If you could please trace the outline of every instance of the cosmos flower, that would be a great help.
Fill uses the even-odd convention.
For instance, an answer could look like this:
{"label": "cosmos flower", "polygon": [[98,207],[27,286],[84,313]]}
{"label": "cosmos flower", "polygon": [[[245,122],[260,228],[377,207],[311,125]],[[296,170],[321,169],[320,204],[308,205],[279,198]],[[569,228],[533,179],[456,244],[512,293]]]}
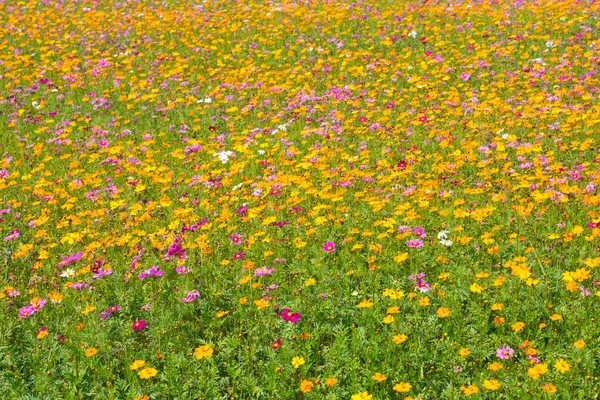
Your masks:
{"label": "cosmos flower", "polygon": [[189,303],[195,301],[200,295],[200,294],[197,290],[193,290],[187,293],[186,292],[186,297],[180,299],[180,302],[187,303]]}
{"label": "cosmos flower", "polygon": [[265,266],[255,270],[254,273],[257,276],[264,276],[272,274],[275,270],[274,268],[268,268]]}
{"label": "cosmos flower", "polygon": [[146,380],[157,375],[158,371],[156,369],[148,367],[146,367],[138,372],[138,376],[142,379],[144,379]]}
{"label": "cosmos flower", "polygon": [[230,242],[237,245],[242,244],[242,237],[240,234],[234,233],[229,236],[229,238]]}
{"label": "cosmos flower", "polygon": [[497,357],[501,359],[508,359],[513,355],[514,351],[511,347],[507,346],[503,347],[501,347],[497,349],[496,354]]}
{"label": "cosmos flower", "polygon": [[194,349],[194,353],[195,357],[199,360],[205,357],[212,357],[214,350],[210,345],[211,344],[207,344]]}
{"label": "cosmos flower", "polygon": [[323,246],[323,250],[327,253],[329,253],[335,251],[336,247],[334,242],[328,241],[330,242],[325,242]]}
{"label": "cosmos flower", "polygon": [[291,322],[292,324],[297,323],[300,319],[302,314],[298,313],[292,313],[288,308],[284,308],[282,312],[278,314],[281,318],[282,320]]}
{"label": "cosmos flower", "polygon": [[72,269],[66,269],[59,275],[62,277],[66,277],[64,278],[70,277],[75,275],[75,271]]}
{"label": "cosmos flower", "polygon": [[143,320],[137,320],[133,322],[132,329],[137,332],[142,331],[145,327],[146,329],[147,323]]}
{"label": "cosmos flower", "polygon": [[62,260],[58,265],[61,267],[63,267],[78,261],[83,257],[84,253],[85,252],[80,251],[80,252],[68,255],[69,256],[62,256]]}
{"label": "cosmos flower", "polygon": [[407,241],[407,246],[411,248],[418,248],[423,246],[425,244],[419,239],[412,239]]}
{"label": "cosmos flower", "polygon": [[164,271],[160,270],[156,265],[149,269],[139,274],[138,277],[140,279],[144,279],[150,277],[160,277],[165,275]]}

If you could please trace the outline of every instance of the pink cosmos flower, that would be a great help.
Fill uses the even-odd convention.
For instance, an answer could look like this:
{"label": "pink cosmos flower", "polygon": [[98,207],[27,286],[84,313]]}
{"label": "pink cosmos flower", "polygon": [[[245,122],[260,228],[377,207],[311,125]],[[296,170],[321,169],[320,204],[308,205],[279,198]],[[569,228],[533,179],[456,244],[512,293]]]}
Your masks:
{"label": "pink cosmos flower", "polygon": [[143,320],[137,320],[133,323],[132,328],[135,331],[142,331],[147,325],[147,323]]}
{"label": "pink cosmos flower", "polygon": [[229,236],[229,238],[230,242],[234,244],[238,245],[242,243],[242,237],[240,234],[234,233]]}
{"label": "pink cosmos flower", "polygon": [[187,274],[189,271],[186,267],[182,266],[178,266],[176,269],[176,272],[179,274]]}
{"label": "pink cosmos flower", "polygon": [[274,268],[268,268],[265,266],[255,270],[254,273],[257,276],[264,276],[272,274],[275,270]]}
{"label": "pink cosmos flower", "polygon": [[189,303],[197,299],[200,295],[200,294],[197,290],[193,290],[187,293],[185,298],[180,299],[180,302],[187,303]]}
{"label": "pink cosmos flower", "polygon": [[496,356],[501,359],[508,359],[513,355],[514,351],[511,347],[507,346],[503,347],[499,347],[501,348],[497,349]]}
{"label": "pink cosmos flower", "polygon": [[20,233],[20,230],[13,230],[12,229],[11,234],[4,238],[4,241],[8,241],[13,240],[19,237]]}
{"label": "pink cosmos flower", "polygon": [[94,279],[99,279],[103,277],[111,275],[113,271],[112,269],[103,270],[102,268],[99,268],[97,274],[96,272],[93,276]]}
{"label": "pink cosmos flower", "polygon": [[302,314],[298,313],[292,313],[288,308],[284,308],[282,312],[278,314],[282,319],[282,320],[291,322],[292,324],[297,323],[300,319]]}
{"label": "pink cosmos flower", "polygon": [[412,240],[408,240],[407,242],[407,246],[411,248],[418,248],[423,246],[424,245],[422,241],[418,239],[414,239]]}
{"label": "pink cosmos flower", "polygon": [[140,279],[144,279],[148,277],[160,277],[165,275],[165,273],[156,266],[154,266],[149,269],[139,274],[138,277]]}
{"label": "pink cosmos flower", "polygon": [[323,250],[327,253],[329,253],[335,251],[336,247],[334,242],[325,242],[323,246]]}
{"label": "pink cosmos flower", "polygon": [[62,267],[69,265],[80,260],[84,254],[84,252],[80,251],[82,252],[75,253],[68,256],[61,256],[62,260],[58,265]]}

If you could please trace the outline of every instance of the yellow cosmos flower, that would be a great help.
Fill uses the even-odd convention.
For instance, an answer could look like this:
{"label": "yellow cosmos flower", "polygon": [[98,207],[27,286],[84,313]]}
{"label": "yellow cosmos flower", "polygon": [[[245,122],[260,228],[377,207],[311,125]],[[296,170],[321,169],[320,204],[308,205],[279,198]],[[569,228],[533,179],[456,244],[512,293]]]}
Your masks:
{"label": "yellow cosmos flower", "polygon": [[557,389],[555,385],[551,384],[548,383],[548,384],[543,385],[543,389],[545,393],[552,394],[557,392]]}
{"label": "yellow cosmos flower", "polygon": [[357,305],[357,308],[361,309],[365,308],[369,308],[374,306],[374,304],[372,301],[368,300],[363,300],[362,302]]}
{"label": "yellow cosmos flower", "polygon": [[493,380],[484,380],[483,385],[486,389],[493,391],[494,391],[500,388],[501,386],[500,382],[492,379]]}
{"label": "yellow cosmos flower", "polygon": [[325,384],[331,387],[337,384],[337,380],[335,378],[331,377],[325,380]]}
{"label": "yellow cosmos flower", "polygon": [[406,335],[402,334],[397,334],[399,335],[395,335],[392,340],[397,344],[400,344],[406,341],[408,338]]}
{"label": "yellow cosmos flower", "polygon": [[372,400],[373,398],[373,396],[368,394],[368,392],[360,392],[360,393],[352,395],[351,398],[351,400]]}
{"label": "yellow cosmos flower", "polygon": [[393,389],[394,391],[403,393],[408,392],[411,390],[412,387],[413,386],[408,383],[404,382],[397,383],[399,384],[394,385]]}
{"label": "yellow cosmos flower", "polygon": [[195,357],[199,360],[205,357],[212,357],[214,350],[210,345],[211,344],[207,344],[194,349],[194,353]]}
{"label": "yellow cosmos flower", "polygon": [[470,396],[475,394],[479,392],[479,390],[478,386],[474,385],[469,385],[471,386],[461,386],[460,389],[463,393],[466,396]]}
{"label": "yellow cosmos flower", "polygon": [[503,368],[503,367],[500,363],[496,362],[494,362],[488,366],[488,370],[493,371],[497,371]]}
{"label": "yellow cosmos flower", "polygon": [[443,307],[437,309],[436,312],[439,318],[446,318],[450,316],[451,314],[451,312],[449,308],[445,308]]}
{"label": "yellow cosmos flower", "polygon": [[266,301],[262,299],[258,300],[255,300],[254,303],[257,307],[259,310],[263,309],[267,307],[269,307],[269,303]]}
{"label": "yellow cosmos flower", "polygon": [[294,368],[297,369],[301,366],[305,364],[305,361],[303,357],[293,357],[291,363]]}
{"label": "yellow cosmos flower", "polygon": [[514,332],[520,332],[518,331],[524,330],[523,329],[525,325],[523,322],[515,322],[511,327]]}
{"label": "yellow cosmos flower", "polygon": [[86,357],[90,357],[94,356],[98,352],[96,348],[90,348],[85,351],[85,355]]}
{"label": "yellow cosmos flower", "polygon": [[570,370],[570,366],[566,361],[561,358],[554,364],[554,368],[556,369],[562,374]]}
{"label": "yellow cosmos flower", "polygon": [[543,363],[539,363],[541,364],[537,364],[533,367],[528,369],[528,376],[534,380],[537,380],[539,377],[548,373],[548,365]]}
{"label": "yellow cosmos flower", "polygon": [[138,376],[142,379],[149,379],[152,377],[156,376],[158,372],[156,369],[148,367],[146,367],[138,372]]}
{"label": "yellow cosmos flower", "polygon": [[135,360],[130,366],[130,370],[136,370],[145,366],[146,364],[146,362],[142,360]]}
{"label": "yellow cosmos flower", "polygon": [[304,393],[309,393],[314,385],[314,384],[312,381],[308,380],[302,380],[300,384],[300,390]]}

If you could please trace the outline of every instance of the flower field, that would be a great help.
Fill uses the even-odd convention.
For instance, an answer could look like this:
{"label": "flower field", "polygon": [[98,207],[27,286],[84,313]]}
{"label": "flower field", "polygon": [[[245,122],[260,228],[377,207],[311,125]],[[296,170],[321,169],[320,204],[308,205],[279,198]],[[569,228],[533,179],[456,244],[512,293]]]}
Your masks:
{"label": "flower field", "polygon": [[304,1],[68,0],[12,1],[0,1],[0,396],[4,399],[500,399],[598,399],[600,342],[598,324],[600,300],[600,69],[599,4],[589,1]]}

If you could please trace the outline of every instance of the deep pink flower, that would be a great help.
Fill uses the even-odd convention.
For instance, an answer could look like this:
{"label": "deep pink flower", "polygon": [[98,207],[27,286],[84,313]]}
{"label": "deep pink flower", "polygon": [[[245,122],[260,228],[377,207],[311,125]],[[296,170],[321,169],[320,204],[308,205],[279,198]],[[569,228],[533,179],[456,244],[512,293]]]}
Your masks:
{"label": "deep pink flower", "polygon": [[288,308],[284,308],[282,312],[278,314],[284,321],[288,321],[292,323],[297,323],[300,319],[302,314],[298,313],[292,313]]}
{"label": "deep pink flower", "polygon": [[136,320],[133,324],[132,329],[135,331],[142,331],[147,325],[147,323],[143,320]]}
{"label": "deep pink flower", "polygon": [[335,251],[336,247],[334,242],[325,242],[323,246],[323,250],[327,253],[329,253]]}

